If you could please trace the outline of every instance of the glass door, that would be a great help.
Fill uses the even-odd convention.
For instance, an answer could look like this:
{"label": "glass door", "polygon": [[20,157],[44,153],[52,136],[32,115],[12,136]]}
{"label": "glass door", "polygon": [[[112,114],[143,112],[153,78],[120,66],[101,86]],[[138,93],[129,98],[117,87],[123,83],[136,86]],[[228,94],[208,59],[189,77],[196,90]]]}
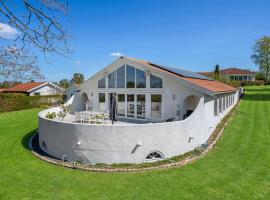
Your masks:
{"label": "glass door", "polygon": [[137,114],[137,118],[144,119],[145,119],[145,101],[146,97],[145,99],[145,94],[137,94],[136,103],[137,107],[136,105],[137,111],[136,110]]}
{"label": "glass door", "polygon": [[135,116],[135,100],[134,96],[136,95],[133,94],[127,94],[127,117],[131,117],[134,118]]}

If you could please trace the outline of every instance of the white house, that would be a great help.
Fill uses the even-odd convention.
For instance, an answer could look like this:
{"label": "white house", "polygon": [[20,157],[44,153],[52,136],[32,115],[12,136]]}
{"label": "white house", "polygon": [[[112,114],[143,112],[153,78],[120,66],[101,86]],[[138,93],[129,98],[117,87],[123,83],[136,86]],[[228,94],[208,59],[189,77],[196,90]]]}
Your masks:
{"label": "white house", "polygon": [[79,89],[79,85],[81,84],[71,84],[65,91],[66,99],[70,99],[75,93],[81,91]]}
{"label": "white house", "polygon": [[29,83],[22,83],[15,86],[14,87],[2,90],[2,92],[9,93],[24,93],[30,96],[34,96],[39,95],[43,96],[46,95],[50,95],[63,94],[64,90],[64,89],[52,83],[48,82],[31,82]]}
{"label": "white house", "polygon": [[55,108],[43,111],[39,114],[39,142],[42,149],[49,154],[59,158],[65,156],[72,160],[90,164],[103,163],[141,163],[147,161],[163,159],[182,154],[206,142],[218,124],[235,104],[239,96],[238,91],[232,87],[199,74],[146,61],[125,57],[121,57],[80,85],[80,91],[76,93],[70,102],[75,113],[96,112],[108,113],[110,109],[112,96],[116,93],[118,108],[118,120],[115,124],[105,123],[85,123],[77,120],[72,113],[64,120],[55,119],[53,120],[44,118],[47,112],[59,112],[61,108]]}

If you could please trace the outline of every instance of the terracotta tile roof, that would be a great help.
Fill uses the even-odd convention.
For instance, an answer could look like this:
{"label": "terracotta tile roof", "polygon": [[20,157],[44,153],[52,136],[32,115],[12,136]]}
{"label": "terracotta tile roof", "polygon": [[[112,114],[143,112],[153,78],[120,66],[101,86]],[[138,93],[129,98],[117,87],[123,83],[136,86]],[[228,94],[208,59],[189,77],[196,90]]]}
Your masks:
{"label": "terracotta tile roof", "polygon": [[47,82],[33,82],[31,83],[22,83],[15,86],[11,88],[5,89],[4,92],[26,92],[45,83]]}
{"label": "terracotta tile roof", "polygon": [[196,85],[204,88],[213,92],[217,93],[224,92],[234,91],[237,89],[231,86],[220,82],[215,80],[206,80],[191,78],[187,77],[183,77],[181,78]]}
{"label": "terracotta tile roof", "polygon": [[165,72],[181,78],[188,82],[205,89],[215,93],[229,92],[234,91],[237,89],[231,86],[220,82],[212,79],[213,80],[208,80],[204,79],[187,77],[184,76],[171,71],[167,69],[162,69],[162,65],[156,66],[156,65],[144,60],[138,60],[133,58],[129,58],[129,57],[127,58],[137,62],[153,67],[157,67],[156,68]]}
{"label": "terracotta tile roof", "polygon": [[2,92],[7,88],[0,88],[0,92]]}
{"label": "terracotta tile roof", "polygon": [[220,73],[224,75],[235,74],[246,74],[244,75],[249,74],[255,74],[255,72],[252,72],[248,70],[246,70],[235,68],[229,68],[221,70],[220,69]]}

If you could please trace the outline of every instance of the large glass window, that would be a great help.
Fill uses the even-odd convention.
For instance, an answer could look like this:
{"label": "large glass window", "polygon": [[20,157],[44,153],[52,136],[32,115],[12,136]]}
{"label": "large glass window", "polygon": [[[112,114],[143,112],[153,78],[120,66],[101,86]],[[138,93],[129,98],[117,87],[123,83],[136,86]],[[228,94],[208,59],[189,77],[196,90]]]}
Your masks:
{"label": "large glass window", "polygon": [[136,87],[139,88],[146,88],[146,81],[145,72],[141,70],[137,69],[136,70]]}
{"label": "large glass window", "polygon": [[99,110],[101,111],[105,111],[105,93],[99,93]]}
{"label": "large glass window", "polygon": [[101,79],[98,81],[98,88],[105,88],[106,87],[105,82],[106,78],[105,80],[105,77]]}
{"label": "large glass window", "polygon": [[121,116],[125,116],[125,94],[118,94],[118,115]]}
{"label": "large glass window", "polygon": [[127,72],[126,73],[126,87],[129,88],[135,88],[135,68],[128,65],[126,67]]}
{"label": "large glass window", "polygon": [[162,95],[157,94],[153,95],[155,94],[151,95],[151,117],[154,118],[161,118],[162,116]]}
{"label": "large glass window", "polygon": [[115,88],[116,86],[116,71],[113,72],[108,75],[108,88]]}
{"label": "large glass window", "polygon": [[137,118],[140,118],[145,119],[145,95],[141,94],[138,94],[137,97]]}
{"label": "large glass window", "polygon": [[162,79],[158,77],[151,74],[150,77],[150,87],[153,88],[162,88],[163,86]]}
{"label": "large glass window", "polygon": [[117,88],[125,88],[125,66],[123,66],[119,68],[117,70]]}
{"label": "large glass window", "polygon": [[127,94],[127,117],[135,117],[135,107],[134,103],[135,105],[134,98],[134,94]]}

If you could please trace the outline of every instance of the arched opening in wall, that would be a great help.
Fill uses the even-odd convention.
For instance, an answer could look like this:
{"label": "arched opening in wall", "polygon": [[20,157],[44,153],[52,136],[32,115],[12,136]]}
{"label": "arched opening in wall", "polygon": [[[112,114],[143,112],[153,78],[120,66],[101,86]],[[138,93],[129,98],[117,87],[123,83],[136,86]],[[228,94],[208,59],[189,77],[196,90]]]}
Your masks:
{"label": "arched opening in wall", "polygon": [[81,97],[80,106],[80,110],[88,110],[88,101],[89,103],[88,97],[86,93],[82,93]]}
{"label": "arched opening in wall", "polygon": [[151,152],[146,156],[145,161],[146,162],[154,162],[159,161],[164,159],[164,156],[161,152],[157,151],[153,151]]}
{"label": "arched opening in wall", "polygon": [[201,98],[195,95],[191,95],[186,97],[183,103],[183,119],[185,119],[189,117],[193,112],[196,108],[199,102],[200,99]]}

